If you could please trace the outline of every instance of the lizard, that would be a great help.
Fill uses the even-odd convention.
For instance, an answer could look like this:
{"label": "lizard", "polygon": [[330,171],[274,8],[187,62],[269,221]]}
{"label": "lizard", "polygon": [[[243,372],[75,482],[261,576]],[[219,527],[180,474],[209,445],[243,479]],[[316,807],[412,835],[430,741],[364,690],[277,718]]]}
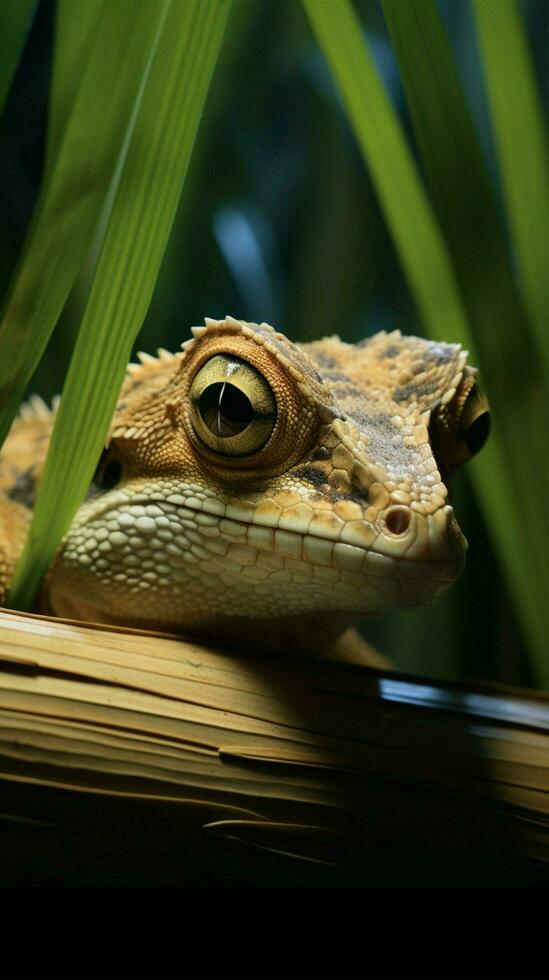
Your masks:
{"label": "lizard", "polygon": [[[351,625],[361,616],[397,607],[431,603],[444,593],[461,572],[467,545],[448,500],[449,478],[484,445],[489,429],[489,407],[461,346],[383,331],[351,345],[334,336],[307,343],[294,343],[267,323],[254,324],[228,316],[194,328],[177,353],[139,354],[139,363],[129,365],[106,444],[90,489],[49,569],[41,593],[41,611],[60,617],[176,632],[226,645],[323,653],[361,645]],[[28,527],[55,413],[36,397],[21,409],[0,455],[0,600],[4,599]]]}

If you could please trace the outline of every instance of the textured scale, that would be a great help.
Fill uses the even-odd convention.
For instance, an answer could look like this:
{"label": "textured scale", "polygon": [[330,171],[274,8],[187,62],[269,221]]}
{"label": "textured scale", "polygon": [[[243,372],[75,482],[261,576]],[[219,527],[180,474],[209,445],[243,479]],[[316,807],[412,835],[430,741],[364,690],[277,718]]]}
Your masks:
{"label": "textured scale", "polygon": [[[139,365],[130,365],[110,431],[103,472],[80,509],[48,573],[42,595],[42,608],[58,616],[171,630],[266,649],[311,647],[319,652],[335,645],[355,617],[393,607],[428,603],[442,595],[461,570],[467,544],[457,525],[431,441],[434,422],[441,457],[451,459],[458,418],[476,376],[460,347],[384,332],[352,346],[333,336],[310,344],[295,344],[266,324],[251,324],[228,317],[194,329],[179,354],[140,355]],[[276,423],[265,445],[247,455],[222,455],[204,442],[190,389],[204,366],[218,356],[250,366],[266,382],[276,401]],[[29,520],[36,484],[40,477],[53,416],[37,401],[21,413],[0,456],[0,594],[7,586]]]}

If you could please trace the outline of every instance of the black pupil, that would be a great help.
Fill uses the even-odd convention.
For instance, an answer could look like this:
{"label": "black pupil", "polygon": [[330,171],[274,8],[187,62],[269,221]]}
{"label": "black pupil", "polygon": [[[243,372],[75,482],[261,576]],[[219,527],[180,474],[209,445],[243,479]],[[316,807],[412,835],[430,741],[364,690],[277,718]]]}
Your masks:
{"label": "black pupil", "polygon": [[473,422],[466,434],[466,441],[469,452],[472,456],[479,452],[484,445],[488,437],[490,429],[490,412],[484,412]]}
{"label": "black pupil", "polygon": [[116,486],[120,480],[122,475],[122,467],[120,462],[116,459],[111,459],[99,474],[98,483],[102,490],[109,490]]}
{"label": "black pupil", "polygon": [[239,434],[249,425],[253,417],[253,407],[247,396],[237,387],[227,382],[218,382],[208,386],[203,392],[199,400],[198,406],[200,414],[205,424],[216,437],[225,438]]}

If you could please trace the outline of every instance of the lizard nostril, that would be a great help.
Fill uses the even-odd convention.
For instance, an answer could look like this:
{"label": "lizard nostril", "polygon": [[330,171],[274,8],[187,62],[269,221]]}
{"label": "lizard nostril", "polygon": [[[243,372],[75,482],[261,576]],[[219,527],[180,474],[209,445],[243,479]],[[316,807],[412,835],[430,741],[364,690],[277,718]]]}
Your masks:
{"label": "lizard nostril", "polygon": [[394,534],[402,534],[408,529],[410,522],[411,516],[409,511],[403,508],[394,508],[386,515],[386,525],[389,531]]}

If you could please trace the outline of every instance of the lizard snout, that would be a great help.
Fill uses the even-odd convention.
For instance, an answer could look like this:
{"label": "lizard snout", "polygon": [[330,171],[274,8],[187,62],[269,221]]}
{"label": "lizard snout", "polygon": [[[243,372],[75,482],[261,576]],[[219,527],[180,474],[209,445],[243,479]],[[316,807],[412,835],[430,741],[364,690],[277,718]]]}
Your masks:
{"label": "lizard snout", "polygon": [[385,530],[376,541],[375,550],[392,557],[416,561],[450,561],[463,558],[467,549],[467,542],[458,525],[453,508],[446,504],[430,514],[423,514],[401,505],[389,508],[383,516]]}

